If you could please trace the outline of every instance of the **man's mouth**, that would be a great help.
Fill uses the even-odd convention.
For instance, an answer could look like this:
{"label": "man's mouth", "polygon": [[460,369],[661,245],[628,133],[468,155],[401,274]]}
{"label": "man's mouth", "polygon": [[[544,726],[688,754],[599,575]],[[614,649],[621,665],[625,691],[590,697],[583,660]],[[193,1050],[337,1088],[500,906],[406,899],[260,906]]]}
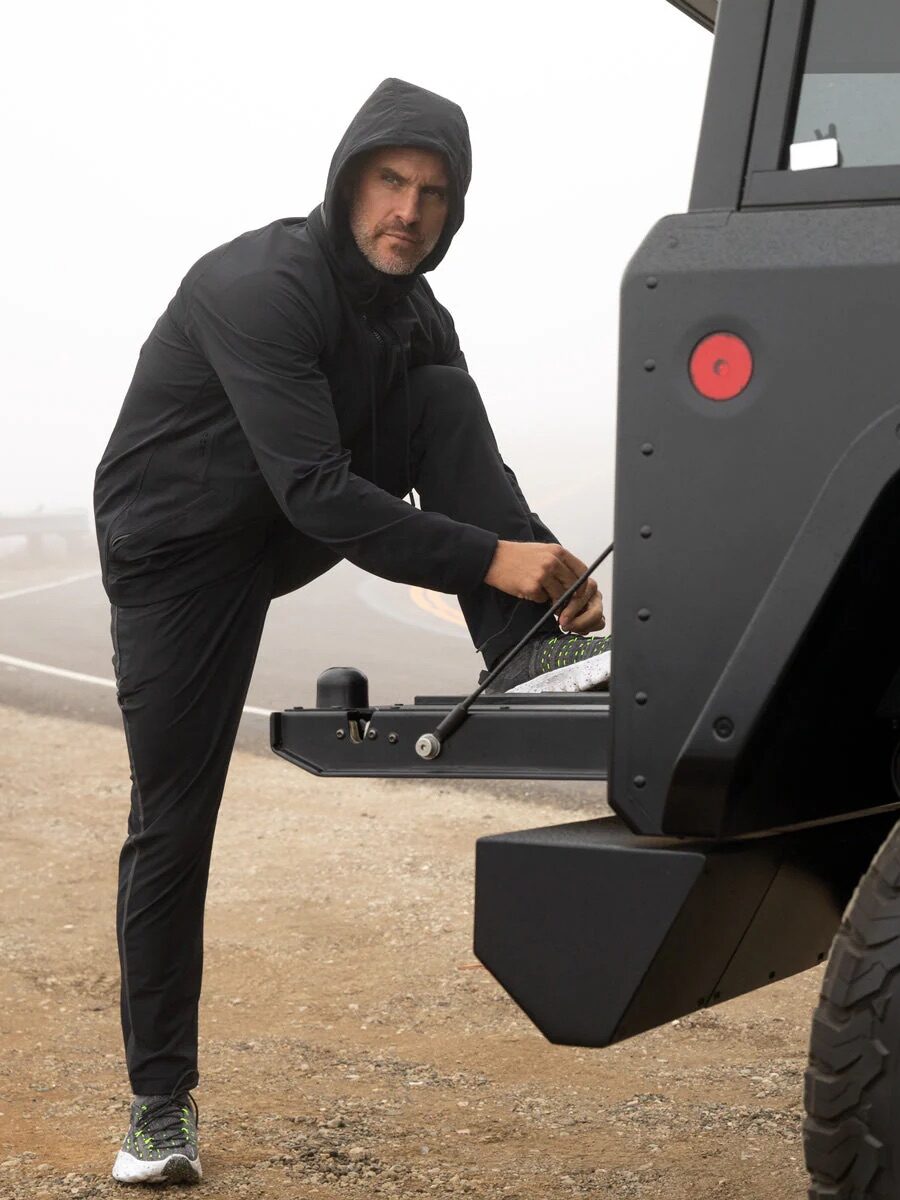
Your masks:
{"label": "man's mouth", "polygon": [[410,243],[411,244],[416,244],[417,239],[396,231],[385,231],[386,236]]}

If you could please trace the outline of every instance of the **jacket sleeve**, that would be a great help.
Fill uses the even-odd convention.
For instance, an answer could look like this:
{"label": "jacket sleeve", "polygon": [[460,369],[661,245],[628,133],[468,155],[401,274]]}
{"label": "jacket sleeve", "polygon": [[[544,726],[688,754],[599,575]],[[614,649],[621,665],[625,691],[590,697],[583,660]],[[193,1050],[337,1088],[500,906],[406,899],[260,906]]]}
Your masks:
{"label": "jacket sleeve", "polygon": [[[468,372],[467,362],[462,351],[451,314],[435,300],[441,317],[444,334],[444,341],[442,362]],[[559,544],[558,539],[543,522],[537,513],[532,511],[511,468],[504,461],[503,466],[514,492],[525,510],[528,514],[535,541],[551,544]]]}
{"label": "jacket sleeve", "polygon": [[497,535],[434,512],[422,512],[351,471],[350,452],[343,447],[328,382],[318,364],[324,334],[316,307],[292,287],[266,275],[245,275],[222,282],[200,277],[186,299],[185,334],[210,364],[231,403],[264,478],[286,516],[295,527],[367,571],[391,580],[451,593],[467,592],[484,580],[497,545]]}

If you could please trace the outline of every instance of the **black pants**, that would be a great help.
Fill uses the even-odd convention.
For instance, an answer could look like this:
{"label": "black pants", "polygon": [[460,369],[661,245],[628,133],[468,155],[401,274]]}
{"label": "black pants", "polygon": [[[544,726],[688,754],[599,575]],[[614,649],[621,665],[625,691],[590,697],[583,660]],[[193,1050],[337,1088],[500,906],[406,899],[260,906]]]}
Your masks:
{"label": "black pants", "polygon": [[[121,1016],[130,1083],[136,1094],[168,1093],[197,1086],[197,1013],[202,978],[203,918],[209,865],[219,803],[270,600],[307,583],[340,561],[331,551],[284,524],[272,529],[257,558],[238,574],[177,597],[144,605],[112,608],[112,633],[117,683],[132,774],[132,796],[127,838],[120,855],[117,924],[121,977]],[[527,506],[503,465],[478,392],[469,375],[453,368],[430,366],[409,375],[410,420],[407,426],[404,400],[399,436],[380,447],[376,482],[401,495],[411,475],[423,507],[496,532],[506,540],[528,541],[536,537]],[[540,605],[517,601],[484,585],[459,598],[473,640],[490,664],[515,643],[545,609]]]}

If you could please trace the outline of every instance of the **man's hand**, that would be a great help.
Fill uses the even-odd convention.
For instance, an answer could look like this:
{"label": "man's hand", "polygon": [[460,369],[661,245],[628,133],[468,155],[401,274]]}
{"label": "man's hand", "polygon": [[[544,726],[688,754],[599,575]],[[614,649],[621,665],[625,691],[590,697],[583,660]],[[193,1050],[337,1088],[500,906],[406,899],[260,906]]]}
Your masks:
{"label": "man's hand", "polygon": [[603,610],[603,599],[593,578],[588,581],[589,594],[581,609],[575,596],[558,617],[559,625],[562,632],[569,633],[587,634],[602,630],[607,623]]}
{"label": "man's hand", "polygon": [[[561,546],[555,544],[500,541],[484,582],[510,595],[538,602],[556,601],[587,570],[586,564]],[[605,625],[602,599],[594,579],[589,579],[573,595],[558,617],[560,628],[565,632],[587,633],[602,629]]]}

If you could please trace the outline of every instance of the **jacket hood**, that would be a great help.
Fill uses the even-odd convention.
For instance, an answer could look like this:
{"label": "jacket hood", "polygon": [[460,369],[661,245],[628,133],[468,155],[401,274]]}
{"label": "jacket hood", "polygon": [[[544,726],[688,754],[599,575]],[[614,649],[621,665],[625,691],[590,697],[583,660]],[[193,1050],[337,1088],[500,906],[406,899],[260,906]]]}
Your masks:
{"label": "jacket hood", "polygon": [[[335,268],[358,301],[366,306],[378,298],[389,302],[407,293],[414,284],[416,276],[431,270],[441,262],[464,219],[464,201],[471,177],[471,150],[468,127],[463,111],[457,104],[428,90],[394,77],[384,80],[360,108],[337,147],[329,169],[324,202],[310,217],[313,230],[322,240]],[[356,157],[385,146],[410,146],[441,152],[446,162],[450,182],[448,213],[441,237],[431,253],[407,276],[392,276],[376,270],[360,252],[351,233],[342,184]]]}

